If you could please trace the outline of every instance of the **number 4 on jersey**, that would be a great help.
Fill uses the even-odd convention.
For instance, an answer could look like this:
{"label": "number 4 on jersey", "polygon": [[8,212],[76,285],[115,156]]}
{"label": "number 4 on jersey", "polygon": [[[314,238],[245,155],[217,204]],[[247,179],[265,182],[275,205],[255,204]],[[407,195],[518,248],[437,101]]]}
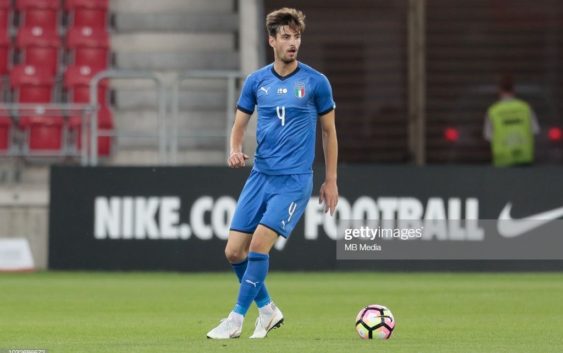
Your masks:
{"label": "number 4 on jersey", "polygon": [[284,126],[285,124],[285,106],[277,106],[276,108],[276,112],[278,117],[281,121],[281,125]]}

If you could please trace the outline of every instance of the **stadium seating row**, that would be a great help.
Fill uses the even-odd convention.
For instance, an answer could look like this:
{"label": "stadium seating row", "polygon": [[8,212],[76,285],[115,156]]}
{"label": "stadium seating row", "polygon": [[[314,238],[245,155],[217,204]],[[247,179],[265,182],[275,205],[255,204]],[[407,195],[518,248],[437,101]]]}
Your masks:
{"label": "stadium seating row", "polygon": [[[64,5],[66,21],[61,21],[63,10],[60,0],[16,0],[14,12],[10,0],[0,0],[0,75],[9,77],[9,89],[1,95],[16,104],[63,103],[89,103],[89,83],[94,74],[109,67],[110,45],[109,36],[107,28],[108,0],[65,0]],[[25,152],[50,151],[56,153],[68,148],[69,136],[72,149],[80,150],[81,115],[56,114],[48,113],[41,109],[35,109],[32,114],[28,111],[21,114],[0,113],[0,153],[8,153],[14,140],[22,140]],[[113,122],[107,99],[107,83],[102,83],[99,88],[98,95],[101,108],[98,115],[99,128],[103,130],[113,130]],[[99,155],[110,155],[110,137],[101,137],[99,141]],[[63,98],[56,98],[56,86],[62,78]],[[9,34],[15,30],[17,32],[13,45]],[[64,42],[59,34],[66,34]]]}
{"label": "stadium seating row", "polygon": [[[59,0],[15,0],[15,6],[19,20],[20,27],[32,27],[37,26],[53,30],[57,30],[62,16],[62,10],[66,11],[69,15],[68,22],[69,27],[88,27],[107,28],[107,23],[109,4],[109,0],[64,0],[64,8]],[[11,0],[0,0],[0,9],[2,9],[0,16],[0,26],[3,30],[8,26],[10,11],[12,7]]]}
{"label": "stadium seating row", "polygon": [[[8,32],[0,33],[0,74],[6,75],[12,61],[30,65],[40,66],[54,75],[59,73],[63,44],[57,32],[38,26],[21,28],[17,34],[14,46],[12,48]],[[65,47],[68,52],[68,62],[81,66],[86,65],[99,70],[107,68],[109,64],[109,35],[105,30],[101,30],[90,27],[73,27],[68,32],[66,39]],[[11,60],[11,54],[15,55],[17,59]]]}

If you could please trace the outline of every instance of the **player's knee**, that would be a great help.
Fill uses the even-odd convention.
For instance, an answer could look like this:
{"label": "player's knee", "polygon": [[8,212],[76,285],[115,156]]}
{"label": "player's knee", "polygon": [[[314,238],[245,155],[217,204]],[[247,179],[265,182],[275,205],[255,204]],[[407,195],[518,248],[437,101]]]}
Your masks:
{"label": "player's knee", "polygon": [[225,250],[225,255],[227,259],[230,263],[237,263],[241,262],[245,260],[247,256],[247,252],[241,249],[226,247]]}
{"label": "player's knee", "polygon": [[262,241],[258,239],[255,241],[253,240],[250,245],[249,250],[250,252],[265,253],[269,253],[271,246],[268,242]]}
{"label": "player's knee", "polygon": [[278,238],[278,234],[274,231],[269,228],[260,225],[254,234],[250,243],[249,250],[251,252],[255,252],[259,253],[268,254],[273,246],[276,242]]}

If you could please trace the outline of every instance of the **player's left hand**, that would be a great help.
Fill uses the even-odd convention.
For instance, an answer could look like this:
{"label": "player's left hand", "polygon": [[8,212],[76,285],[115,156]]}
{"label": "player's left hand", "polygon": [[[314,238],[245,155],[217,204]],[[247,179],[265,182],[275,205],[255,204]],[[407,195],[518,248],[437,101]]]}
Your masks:
{"label": "player's left hand", "polygon": [[338,202],[338,189],[336,181],[325,181],[321,186],[320,190],[319,203],[322,204],[324,203],[324,211],[325,213],[330,211],[330,215],[333,216]]}

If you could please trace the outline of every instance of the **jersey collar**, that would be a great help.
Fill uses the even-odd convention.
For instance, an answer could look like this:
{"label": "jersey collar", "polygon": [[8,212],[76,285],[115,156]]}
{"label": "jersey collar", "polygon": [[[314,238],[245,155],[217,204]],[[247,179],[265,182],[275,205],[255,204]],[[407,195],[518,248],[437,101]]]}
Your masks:
{"label": "jersey collar", "polygon": [[296,69],[289,74],[285,76],[281,76],[274,70],[274,66],[272,63],[271,70],[272,74],[279,79],[283,81],[295,75],[300,69],[300,63],[298,62]]}

